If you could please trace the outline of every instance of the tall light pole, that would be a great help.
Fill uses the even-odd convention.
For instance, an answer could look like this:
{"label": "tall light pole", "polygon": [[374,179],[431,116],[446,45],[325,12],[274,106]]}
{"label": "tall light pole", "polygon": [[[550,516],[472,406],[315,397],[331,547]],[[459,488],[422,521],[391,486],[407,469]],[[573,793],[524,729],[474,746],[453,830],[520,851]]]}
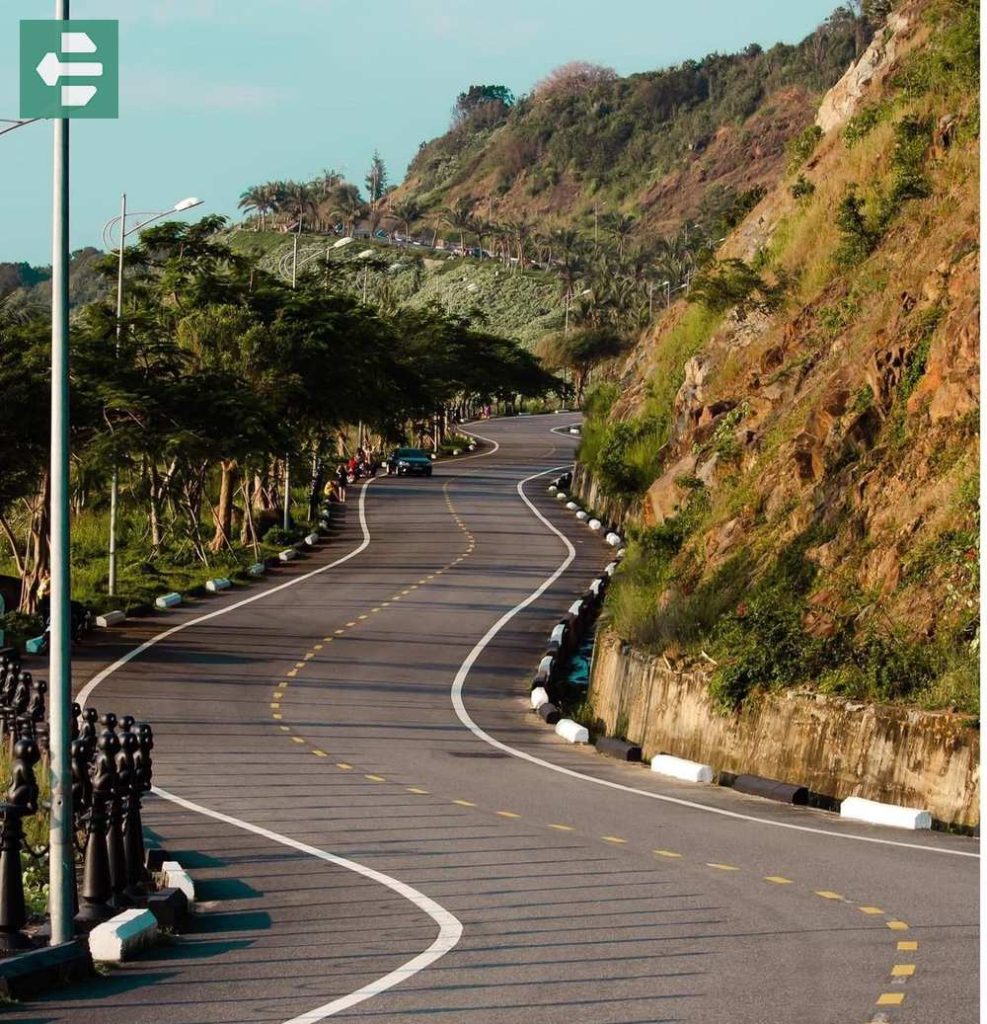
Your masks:
{"label": "tall light pole", "polygon": [[[151,223],[172,213],[185,211],[203,204],[202,200],[192,197],[181,200],[168,210],[151,214],[141,213],[131,216],[142,216],[146,219],[127,229],[127,197],[125,193],[121,196],[121,214],[104,225],[103,234],[104,242],[116,223],[120,224],[118,256],[116,319],[116,355],[119,356],[122,332],[124,269],[126,237],[138,232]],[[118,468],[115,461],[111,479],[108,555],[108,596],[116,596],[116,537],[118,494]]]}
{"label": "tall light pole", "polygon": [[[68,282],[69,244],[69,121],[65,117],[54,119],[53,160],[52,313],[50,479],[50,636],[49,659],[50,687],[50,774],[51,786],[49,891],[52,946],[66,943],[73,938],[74,845],[69,747],[69,719],[71,704],[69,498],[69,305]],[[69,20],[69,0],[56,0],[56,21]]]}

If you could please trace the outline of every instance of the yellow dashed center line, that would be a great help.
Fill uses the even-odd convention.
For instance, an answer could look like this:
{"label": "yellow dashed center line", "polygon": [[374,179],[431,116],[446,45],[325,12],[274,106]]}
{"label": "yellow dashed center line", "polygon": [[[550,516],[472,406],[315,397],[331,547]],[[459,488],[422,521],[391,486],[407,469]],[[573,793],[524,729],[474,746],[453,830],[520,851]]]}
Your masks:
{"label": "yellow dashed center line", "polygon": [[279,713],[274,713],[271,717],[275,720],[281,720],[283,716]]}
{"label": "yellow dashed center line", "polygon": [[652,852],[659,856],[667,858],[681,858],[682,854],[666,849],[656,849]]}
{"label": "yellow dashed center line", "polygon": [[889,929],[899,931],[908,930],[909,926],[906,922],[898,920],[892,920],[887,922],[887,926]]}
{"label": "yellow dashed center line", "polygon": [[304,668],[304,661],[299,661],[301,662],[296,662],[295,666],[295,670],[302,668]]}
{"label": "yellow dashed center line", "polygon": [[313,659],[316,655],[312,652],[309,652],[304,655],[304,661],[309,661]]}
{"label": "yellow dashed center line", "polygon": [[614,844],[623,844],[627,842],[627,840],[620,837],[606,835],[601,837],[603,841]]}
{"label": "yellow dashed center line", "polygon": [[350,622],[346,623],[346,628],[351,628],[355,626],[357,624],[355,620]]}
{"label": "yellow dashed center line", "polygon": [[297,674],[297,669],[290,669],[286,674],[289,678],[294,678]]}
{"label": "yellow dashed center line", "polygon": [[473,802],[461,799],[457,799],[452,801],[454,804],[465,807],[476,807],[477,805]]}
{"label": "yellow dashed center line", "polygon": [[859,906],[857,909],[861,912],[868,915],[881,915],[885,912],[880,908],[872,906]]}
{"label": "yellow dashed center line", "polygon": [[366,774],[365,778],[371,781],[378,783],[383,783],[387,781],[386,778],[375,774]]}
{"label": "yellow dashed center line", "polygon": [[269,706],[273,709],[279,709],[280,707],[280,703],[276,702],[271,702]]}
{"label": "yellow dashed center line", "polygon": [[317,748],[313,748],[312,752],[315,756],[319,757],[324,758],[328,756],[326,752],[322,750]]}
{"label": "yellow dashed center line", "polygon": [[419,795],[428,795],[428,790],[418,787],[406,787],[407,791],[414,794]]}
{"label": "yellow dashed center line", "polygon": [[303,738],[298,736],[291,737],[294,742],[298,744],[303,744],[306,742]]}
{"label": "yellow dashed center line", "polygon": [[313,650],[317,651],[321,651],[322,650],[324,645],[322,643],[318,643],[314,645],[313,646]]}
{"label": "yellow dashed center line", "polygon": [[726,871],[738,871],[741,869],[735,866],[721,863],[707,862],[707,866],[714,869]]}
{"label": "yellow dashed center line", "polygon": [[352,765],[344,762],[337,762],[336,766],[342,770],[352,770]]}
{"label": "yellow dashed center line", "polygon": [[909,964],[897,964],[892,967],[891,973],[893,977],[910,977],[914,975],[916,969],[915,965]]}
{"label": "yellow dashed center line", "polygon": [[335,634],[338,635],[342,635],[345,631],[345,630],[341,628],[336,630],[335,629]]}
{"label": "yellow dashed center line", "polygon": [[919,947],[918,941],[912,940],[903,940],[897,942],[897,951],[917,951]]}
{"label": "yellow dashed center line", "polygon": [[893,1006],[901,1005],[904,1001],[904,993],[882,993],[875,1003],[879,1006]]}
{"label": "yellow dashed center line", "polygon": [[290,731],[290,727],[286,725],[282,725],[279,727],[281,731],[288,732]]}
{"label": "yellow dashed center line", "polygon": [[840,894],[835,892],[824,890],[819,891],[815,891],[815,895],[828,900],[842,900],[845,898]]}
{"label": "yellow dashed center line", "polygon": [[764,880],[768,882],[781,885],[792,884],[792,880],[781,876],[765,876]]}
{"label": "yellow dashed center line", "polygon": [[333,638],[332,636],[325,636],[323,639],[324,643],[327,643],[332,642]]}
{"label": "yellow dashed center line", "polygon": [[505,810],[501,810],[496,812],[497,815],[506,818],[511,819],[515,819],[521,816],[517,813]]}
{"label": "yellow dashed center line", "polygon": [[361,614],[363,615],[358,616],[358,620],[361,621],[366,620],[369,616],[365,614]]}
{"label": "yellow dashed center line", "polygon": [[574,831],[574,827],[569,825],[556,823],[550,823],[548,827],[556,830],[563,831]]}

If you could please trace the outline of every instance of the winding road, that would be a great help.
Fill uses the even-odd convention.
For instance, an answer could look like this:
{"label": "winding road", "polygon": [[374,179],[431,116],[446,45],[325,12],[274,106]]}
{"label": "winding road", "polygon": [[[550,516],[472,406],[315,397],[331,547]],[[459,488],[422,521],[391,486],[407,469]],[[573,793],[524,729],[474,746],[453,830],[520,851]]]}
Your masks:
{"label": "winding road", "polygon": [[194,931],[101,978],[5,1012],[17,1022],[309,1024],[332,1018],[391,1024],[655,1024],[676,1021],[710,1024],[974,1023],[978,1018],[978,841],[939,833],[906,833],[849,823],[822,812],[777,805],[722,789],[674,783],[564,743],[527,710],[529,680],[553,623],[609,559],[607,547],[546,494],[547,475],[571,462],[575,439],[552,430],[574,418],[556,416],[490,421],[475,428],[488,442],[480,454],[439,464],[432,479],[384,479],[350,490],[344,522],[312,556],[277,571],[274,579],[145,621],[87,647],[77,663],[78,687],[89,704],[154,722],[156,794],[146,802],[145,825],[191,871],[200,903]]}

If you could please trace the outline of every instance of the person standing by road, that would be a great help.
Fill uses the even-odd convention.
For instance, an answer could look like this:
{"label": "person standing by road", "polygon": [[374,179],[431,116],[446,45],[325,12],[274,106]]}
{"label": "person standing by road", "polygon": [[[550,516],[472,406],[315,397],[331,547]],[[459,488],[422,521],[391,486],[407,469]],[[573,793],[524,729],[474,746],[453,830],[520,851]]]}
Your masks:
{"label": "person standing by road", "polygon": [[345,465],[340,463],[337,468],[335,479],[338,498],[341,504],[346,502],[346,492],[348,481],[347,469]]}

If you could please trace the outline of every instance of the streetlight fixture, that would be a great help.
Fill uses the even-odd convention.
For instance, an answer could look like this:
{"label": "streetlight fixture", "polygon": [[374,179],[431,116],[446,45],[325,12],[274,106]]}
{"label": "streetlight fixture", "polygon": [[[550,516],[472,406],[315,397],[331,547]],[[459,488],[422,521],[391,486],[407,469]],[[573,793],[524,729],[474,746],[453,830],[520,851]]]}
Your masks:
{"label": "streetlight fixture", "polygon": [[[203,201],[194,197],[182,199],[166,211],[127,213],[127,197],[124,193],[121,198],[121,213],[104,224],[103,239],[107,249],[112,249],[110,236],[115,225],[119,225],[116,318],[116,353],[119,357],[122,326],[124,270],[126,239],[152,223],[170,214],[183,212],[202,205]],[[108,596],[114,596],[116,589],[116,529],[118,494],[118,467],[114,464],[111,481],[109,537],[108,544]],[[142,217],[146,218],[131,227],[127,227],[127,217]]]}

